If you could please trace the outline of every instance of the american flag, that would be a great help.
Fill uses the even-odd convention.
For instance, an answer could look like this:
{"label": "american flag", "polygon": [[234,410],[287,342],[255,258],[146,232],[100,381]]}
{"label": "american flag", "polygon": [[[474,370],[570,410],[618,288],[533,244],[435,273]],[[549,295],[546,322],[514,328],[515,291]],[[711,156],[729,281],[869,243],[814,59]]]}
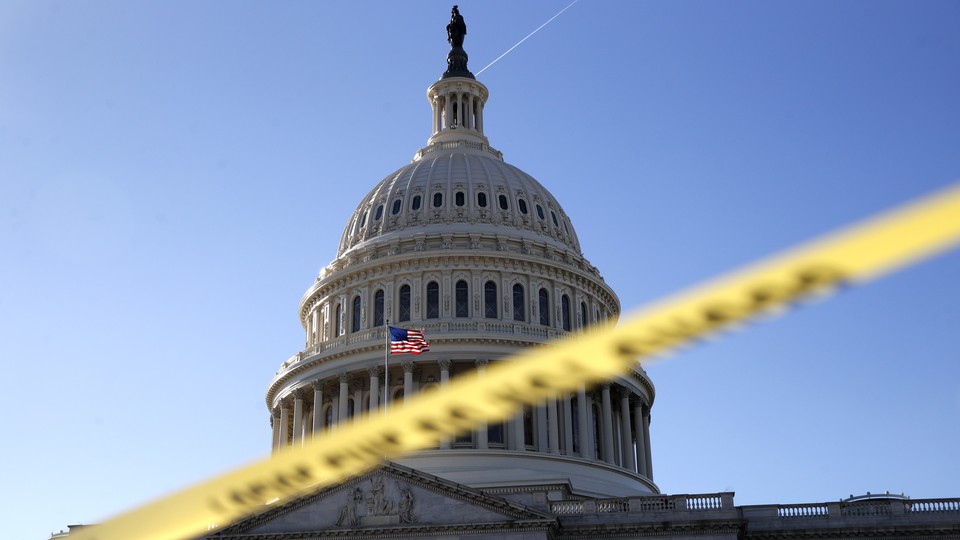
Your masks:
{"label": "american flag", "polygon": [[429,344],[424,338],[423,332],[418,330],[410,330],[399,328],[389,327],[391,341],[390,344],[390,354],[419,354],[425,351],[429,351]]}

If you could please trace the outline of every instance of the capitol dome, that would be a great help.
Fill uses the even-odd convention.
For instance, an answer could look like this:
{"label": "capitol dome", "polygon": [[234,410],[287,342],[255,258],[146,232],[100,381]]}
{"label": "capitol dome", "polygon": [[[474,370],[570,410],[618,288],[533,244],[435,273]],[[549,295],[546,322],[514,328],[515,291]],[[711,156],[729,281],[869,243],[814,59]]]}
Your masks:
{"label": "capitol dome", "polygon": [[[410,162],[382,179],[356,206],[341,236],[336,258],[321,271],[299,302],[299,318],[305,333],[304,348],[282,363],[266,390],[274,451],[297,444],[419,392],[446,385],[451,378],[467,373],[483,373],[489,364],[505,360],[515,353],[619,316],[620,303],[597,269],[584,258],[573,224],[555,197],[536,178],[507,163],[484,135],[484,111],[489,92],[468,70],[466,52],[452,41],[446,73],[426,90],[432,113],[432,135]],[[653,482],[649,437],[650,412],[656,392],[645,371],[638,364],[628,375],[595,388],[584,387],[522,411],[506,422],[484,425],[424,451],[397,459],[399,464],[489,493],[539,493],[538,497],[619,497],[660,492]],[[422,331],[430,346],[426,353],[402,355],[386,354],[390,326]]]}

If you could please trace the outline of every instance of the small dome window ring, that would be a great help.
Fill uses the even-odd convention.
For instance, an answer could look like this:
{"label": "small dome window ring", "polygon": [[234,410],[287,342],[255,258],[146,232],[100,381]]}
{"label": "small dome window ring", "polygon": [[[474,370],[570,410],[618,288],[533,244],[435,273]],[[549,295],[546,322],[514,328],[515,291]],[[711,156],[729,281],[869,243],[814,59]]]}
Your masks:
{"label": "small dome window ring", "polygon": [[525,215],[528,214],[528,208],[525,199],[519,197],[518,202],[518,207],[521,213]]}
{"label": "small dome window ring", "polygon": [[545,215],[543,209],[543,208],[540,204],[536,204],[536,208],[537,216],[538,216],[540,220],[545,220]]}
{"label": "small dome window ring", "polygon": [[477,203],[478,207],[483,208],[487,207],[487,196],[485,192],[478,192],[477,195]]}
{"label": "small dome window ring", "polygon": [[443,194],[440,192],[436,192],[438,193],[434,193],[433,200],[433,206],[434,208],[438,208],[442,207],[443,203]]}
{"label": "small dome window ring", "polygon": [[366,223],[367,213],[365,210],[361,215],[359,222],[359,228],[363,228],[364,227]]}
{"label": "small dome window ring", "polygon": [[458,207],[463,207],[465,204],[465,195],[463,191],[457,191],[455,194],[455,205]]}
{"label": "small dome window ring", "polygon": [[420,210],[422,198],[420,194],[414,196],[412,202],[411,206],[411,210],[416,211]]}
{"label": "small dome window ring", "polygon": [[374,220],[378,221],[382,218],[383,212],[383,204],[379,204],[376,209]]}
{"label": "small dome window ring", "polygon": [[558,228],[560,227],[557,217],[554,211],[551,210],[551,215],[554,226]]}
{"label": "small dome window ring", "polygon": [[500,209],[505,211],[508,210],[508,201],[506,195],[502,194],[501,193],[498,197],[499,205]]}
{"label": "small dome window ring", "polygon": [[397,198],[394,202],[391,211],[392,215],[396,215],[400,213],[402,206],[402,199]]}

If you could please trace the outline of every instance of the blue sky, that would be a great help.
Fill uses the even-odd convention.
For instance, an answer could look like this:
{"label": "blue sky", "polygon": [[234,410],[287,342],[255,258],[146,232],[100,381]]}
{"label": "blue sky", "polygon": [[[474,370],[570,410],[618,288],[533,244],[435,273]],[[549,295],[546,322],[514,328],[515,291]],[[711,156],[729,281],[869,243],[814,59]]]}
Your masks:
{"label": "blue sky", "polygon": [[[319,270],[333,259],[343,226],[361,197],[381,178],[408,162],[431,133],[425,88],[444,71],[450,2],[65,2],[13,0],[0,5],[0,307],[4,442],[4,538],[41,538],[72,523],[88,523],[267,454],[270,434],[263,393],[277,366],[303,345],[296,304]],[[960,4],[951,1],[741,2],[606,2],[582,0],[478,77],[491,89],[484,124],[492,145],[553,192],[574,222],[585,254],[617,291],[625,311],[959,180],[960,167]],[[655,479],[665,493],[736,491],[737,504],[812,502],[888,490],[919,498],[960,496],[960,346],[960,253],[956,250],[895,275],[686,350],[649,371],[657,387],[652,428]],[[462,2],[471,67],[475,73],[569,3],[563,2]]]}

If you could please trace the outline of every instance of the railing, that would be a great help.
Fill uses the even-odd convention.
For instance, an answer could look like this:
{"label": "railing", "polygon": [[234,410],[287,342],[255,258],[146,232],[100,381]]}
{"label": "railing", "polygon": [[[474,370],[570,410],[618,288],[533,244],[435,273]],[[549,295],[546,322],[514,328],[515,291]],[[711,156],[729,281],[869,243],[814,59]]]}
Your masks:
{"label": "railing", "polygon": [[782,518],[809,517],[828,516],[828,506],[825,504],[797,504],[793,505],[778,505],[778,516]]}
{"label": "railing", "polygon": [[938,499],[934,500],[927,500],[905,501],[906,510],[911,513],[932,512],[951,512],[960,513],[960,499]]}
{"label": "railing", "polygon": [[616,513],[629,511],[630,507],[628,499],[608,499],[604,500],[596,500],[597,513]]}
{"label": "railing", "polygon": [[644,497],[586,500],[568,500],[551,502],[549,508],[551,513],[560,516],[576,516],[592,514],[615,513],[649,514],[653,516],[667,512],[701,512],[733,509],[732,492],[722,494],[646,496]]}
{"label": "railing", "polygon": [[[427,334],[427,338],[441,338],[446,334],[495,334],[513,336],[527,340],[546,341],[568,333],[564,331],[533,324],[507,322],[466,320],[461,322],[440,322],[417,326]],[[339,350],[360,344],[384,343],[385,331],[383,327],[377,327],[329,339],[298,352],[282,363],[279,371],[283,371],[311,357],[326,352]]]}
{"label": "railing", "polygon": [[550,511],[554,514],[559,516],[570,515],[580,515],[584,514],[584,506],[583,501],[557,501],[555,502],[551,502],[550,507]]}
{"label": "railing", "polygon": [[892,515],[892,511],[890,501],[863,501],[865,502],[847,503],[840,504],[840,516],[871,516]]}

